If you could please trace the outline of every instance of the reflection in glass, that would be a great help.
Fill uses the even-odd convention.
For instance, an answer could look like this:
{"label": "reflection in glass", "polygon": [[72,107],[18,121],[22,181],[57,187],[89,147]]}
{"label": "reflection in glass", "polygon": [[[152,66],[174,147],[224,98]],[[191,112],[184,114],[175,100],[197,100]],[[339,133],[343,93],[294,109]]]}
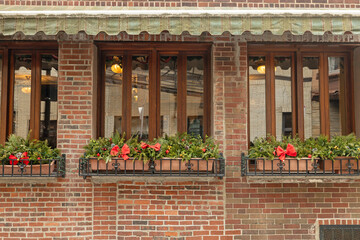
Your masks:
{"label": "reflection in glass", "polygon": [[105,62],[105,137],[110,137],[113,132],[117,131],[122,134],[121,124],[122,108],[122,99],[123,77],[123,60],[122,56],[107,56]]}
{"label": "reflection in glass", "polygon": [[320,136],[320,104],[319,99],[320,101],[319,76],[319,57],[303,57],[303,92],[304,114],[304,134],[305,138],[316,137]]}
{"label": "reflection in glass", "polygon": [[250,141],[252,141],[256,138],[265,137],[266,135],[266,117],[265,94],[265,68],[261,66],[265,66],[265,59],[264,55],[259,57],[249,57],[249,91],[250,125]]}
{"label": "reflection in glass", "polygon": [[204,105],[204,61],[203,57],[195,56],[188,56],[187,59],[187,97],[186,101],[187,107],[186,106],[187,116],[187,132],[195,135],[199,135],[203,136],[203,127]]}
{"label": "reflection in glass", "polygon": [[57,100],[58,80],[58,57],[55,55],[42,55],[41,58],[41,103],[40,126],[40,139],[43,140],[47,139],[51,147],[56,147],[57,139],[57,130],[58,104]]}
{"label": "reflection in glass", "polygon": [[31,55],[15,55],[14,89],[13,122],[13,134],[26,138],[30,129],[30,119],[31,81],[31,64],[32,60]]}
{"label": "reflection in glass", "polygon": [[292,89],[291,66],[291,57],[274,57],[275,65],[275,93],[276,115],[276,135],[278,140],[281,140],[283,136],[287,136],[292,135]]}
{"label": "reflection in glass", "polygon": [[[133,56],[132,59],[132,106],[131,135],[137,135],[141,139],[145,140],[148,139],[149,127],[149,118],[148,120],[149,112],[149,56]],[[151,109],[155,111],[155,106]]]}
{"label": "reflection in glass", "polygon": [[161,120],[160,129],[160,135],[173,135],[177,133],[177,79],[177,56],[160,56],[160,90],[161,88],[160,97],[161,106],[160,109]]}
{"label": "reflection in glass", "polygon": [[340,93],[341,89],[340,86],[340,82],[345,82],[344,61],[344,57],[328,57],[328,69],[329,101],[330,128],[330,136],[342,135],[341,127],[340,108]]}

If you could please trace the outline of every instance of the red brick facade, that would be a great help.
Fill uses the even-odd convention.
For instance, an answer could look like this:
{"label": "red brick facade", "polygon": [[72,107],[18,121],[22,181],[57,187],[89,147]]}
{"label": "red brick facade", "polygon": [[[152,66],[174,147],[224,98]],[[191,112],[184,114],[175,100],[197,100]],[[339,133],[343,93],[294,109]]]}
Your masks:
{"label": "red brick facade", "polygon": [[[145,34],[133,37],[123,33],[116,37],[100,34],[94,39],[113,41],[171,41],[212,42],[212,78],[213,84],[212,127],[213,135],[221,146],[226,159],[226,175],[225,179],[207,178],[122,178],[111,177],[82,179],[78,175],[78,159],[83,153],[83,147],[95,132],[94,121],[94,90],[96,86],[96,58],[97,54],[92,37],[82,36],[71,36],[72,40],[59,40],[58,146],[67,156],[67,173],[65,179],[0,179],[0,240],[26,239],[71,240],[95,239],[160,240],[180,239],[193,240],[271,239],[275,240],[296,239],[315,239],[319,225],[332,223],[351,224],[359,224],[360,214],[360,184],[358,179],[315,179],[311,180],[297,179],[267,179],[240,177],[240,154],[247,150],[247,105],[248,101],[247,80],[247,40],[256,37],[246,36],[237,37],[224,34],[220,36],[210,36],[204,33],[201,37],[188,35],[172,36],[165,32],[156,36]],[[358,1],[285,1],[237,1],[233,0],[215,1],[184,1],[1,1],[6,5],[89,6],[161,6],[178,7],[187,6],[210,7],[360,7]],[[303,37],[285,38],[289,41],[305,41]],[[310,36],[313,41],[328,41],[323,39]],[[336,41],[343,42],[346,37],[339,37]],[[272,37],[277,41],[283,41],[281,37]]]}

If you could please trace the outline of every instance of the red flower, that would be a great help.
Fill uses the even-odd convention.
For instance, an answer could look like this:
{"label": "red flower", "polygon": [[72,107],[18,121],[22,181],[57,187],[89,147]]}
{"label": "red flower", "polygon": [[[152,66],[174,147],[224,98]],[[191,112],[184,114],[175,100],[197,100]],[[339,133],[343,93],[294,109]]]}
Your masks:
{"label": "red flower", "polygon": [[28,165],[29,163],[29,159],[28,154],[29,153],[25,152],[21,155],[23,156],[20,160],[23,164]]}
{"label": "red flower", "polygon": [[111,149],[110,154],[112,156],[117,156],[119,152],[120,149],[118,145],[116,145]]}
{"label": "red flower", "polygon": [[312,158],[312,155],[310,154],[309,153],[308,158]]}
{"label": "red flower", "polygon": [[41,158],[39,157],[36,159],[41,160]]}
{"label": "red flower", "polygon": [[160,143],[156,143],[155,145],[150,145],[149,147],[154,149],[156,151],[160,151],[161,145]]}
{"label": "red flower", "polygon": [[130,158],[126,155],[130,153],[130,149],[128,145],[126,144],[124,144],[121,150],[121,159],[122,157],[125,161],[126,160]]}
{"label": "red flower", "polygon": [[169,152],[169,150],[168,150],[165,151],[167,155]]}
{"label": "red flower", "polygon": [[206,148],[204,148],[201,150],[205,153],[206,152]]}
{"label": "red flower", "polygon": [[149,145],[143,142],[141,142],[141,148],[144,149],[145,149],[149,147]]}
{"label": "red flower", "polygon": [[100,153],[97,153],[98,158],[100,155]]}
{"label": "red flower", "polygon": [[13,165],[17,165],[18,163],[18,158],[17,160],[16,156],[12,155],[9,156],[10,164]]}

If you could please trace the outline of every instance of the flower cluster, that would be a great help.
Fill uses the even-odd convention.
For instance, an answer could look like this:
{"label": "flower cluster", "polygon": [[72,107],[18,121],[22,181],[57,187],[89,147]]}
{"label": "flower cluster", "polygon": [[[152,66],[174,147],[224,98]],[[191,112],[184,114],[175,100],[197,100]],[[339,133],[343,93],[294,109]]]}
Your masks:
{"label": "flower cluster", "polygon": [[[60,151],[57,149],[52,149],[48,144],[46,140],[42,141],[30,138],[30,133],[26,139],[19,136],[14,135],[10,135],[7,141],[4,146],[0,144],[0,160],[5,160],[4,161],[4,164],[16,165],[20,163],[27,165],[31,162],[34,164],[39,164],[40,159],[54,159],[60,157]],[[43,160],[42,163],[46,163]]]}
{"label": "flower cluster", "polygon": [[206,159],[218,157],[218,146],[212,138],[207,137],[203,139],[199,136],[195,136],[184,133],[185,134],[178,134],[174,136],[167,136],[155,139],[152,141],[141,141],[136,137],[132,137],[126,141],[125,138],[118,133],[114,133],[110,138],[101,138],[94,140],[95,139],[90,140],[89,144],[85,146],[85,158],[91,158],[95,157],[99,159],[103,159],[107,162],[111,161],[112,158],[120,158],[125,160],[130,159],[136,159],[146,161],[164,158],[180,158],[184,160],[188,160],[192,158],[199,158]]}
{"label": "flower cluster", "polygon": [[280,160],[284,160],[286,156],[295,157],[299,159],[304,158],[335,159],[333,158],[344,156],[358,158],[360,155],[360,140],[358,140],[354,134],[351,134],[346,136],[335,136],[330,139],[325,136],[320,136],[316,138],[309,138],[302,142],[298,137],[284,137],[282,141],[278,141],[275,137],[271,136],[264,138],[257,138],[253,141],[249,151],[249,158],[258,158],[273,159],[277,156]]}

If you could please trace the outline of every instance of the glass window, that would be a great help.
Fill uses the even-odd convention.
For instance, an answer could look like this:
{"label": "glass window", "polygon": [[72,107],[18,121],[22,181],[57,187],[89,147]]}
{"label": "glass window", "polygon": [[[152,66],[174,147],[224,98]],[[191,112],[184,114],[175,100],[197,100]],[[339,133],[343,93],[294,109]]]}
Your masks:
{"label": "glass window", "polygon": [[278,140],[281,140],[283,136],[291,136],[293,131],[292,128],[292,72],[291,65],[292,67],[291,57],[274,57],[275,67],[275,87],[276,121],[276,135]]}
{"label": "glass window", "polygon": [[[210,124],[210,106],[206,105],[204,95],[208,93],[211,86],[205,86],[207,75],[208,62],[204,61],[209,53],[210,45],[199,45],[195,56],[193,51],[177,50],[173,44],[171,50],[164,50],[164,44],[159,50],[157,45],[148,44],[153,46],[152,51],[142,50],[131,46],[119,56],[114,57],[110,50],[105,50],[101,56],[109,56],[105,58],[105,73],[98,91],[100,103],[106,108],[98,108],[99,120],[98,133],[108,136],[117,130],[121,133],[125,133],[125,137],[137,136],[141,139],[150,139],[166,135],[173,135],[179,132],[187,132],[203,136],[210,135],[209,128]],[[119,65],[124,65],[120,73],[114,73],[111,69],[115,59]],[[121,106],[124,108],[122,112]]]}
{"label": "glass window", "polygon": [[204,100],[204,61],[203,57],[192,56],[187,58],[187,98],[186,102],[187,106],[186,108],[187,114],[187,132],[192,134],[199,135],[203,136],[203,130]]}
{"label": "glass window", "polygon": [[57,56],[53,55],[42,55],[41,58],[41,103],[40,126],[40,140],[48,140],[49,145],[56,148],[57,138],[57,129],[58,107],[58,102],[57,98],[58,88],[58,60]]}
{"label": "glass window", "polygon": [[32,74],[32,55],[15,55],[14,83],[13,116],[12,122],[13,124],[13,134],[26,138],[29,132],[30,128],[30,116],[31,96],[32,88],[31,90]]}
{"label": "glass window", "polygon": [[304,116],[304,134],[305,138],[316,137],[320,136],[320,87],[319,64],[319,57],[303,57],[303,94]]}
{"label": "glass window", "polygon": [[178,82],[178,76],[177,56],[160,56],[160,100],[161,104],[160,109],[161,122],[160,127],[160,135],[172,135],[176,134],[177,130],[177,96],[178,90],[177,86]]}
{"label": "glass window", "polygon": [[340,97],[342,93],[340,86],[341,82],[345,82],[344,59],[343,57],[328,57],[328,84],[329,106],[330,128],[330,136],[342,135],[341,123],[340,106],[341,106]]}
{"label": "glass window", "polygon": [[250,109],[250,141],[252,141],[256,138],[265,137],[266,135],[266,116],[265,93],[265,56],[258,57],[249,57],[249,95],[250,103],[249,101]]}
{"label": "glass window", "polygon": [[141,139],[148,139],[149,131],[149,64],[149,60],[148,56],[132,56],[132,75],[131,79],[132,85],[132,100],[131,98],[132,105],[131,112],[132,110],[131,129],[131,135],[137,135]]}
{"label": "glass window", "polygon": [[107,56],[105,64],[105,136],[108,137],[114,132],[117,131],[122,134],[121,124],[122,108],[122,102],[123,80],[123,60],[122,56]]}

